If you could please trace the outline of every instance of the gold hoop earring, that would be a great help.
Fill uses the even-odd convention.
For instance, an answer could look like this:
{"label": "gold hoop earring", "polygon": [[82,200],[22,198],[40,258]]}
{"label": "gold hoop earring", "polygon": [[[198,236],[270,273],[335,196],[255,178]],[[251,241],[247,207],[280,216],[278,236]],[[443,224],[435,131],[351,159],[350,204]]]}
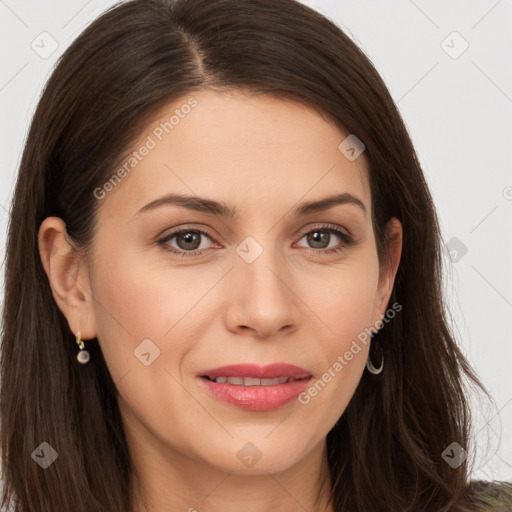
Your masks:
{"label": "gold hoop earring", "polygon": [[86,364],[90,359],[90,355],[88,351],[84,349],[85,347],[84,343],[81,338],[81,333],[80,331],[75,335],[76,337],[76,342],[78,345],[80,349],[79,354],[78,352],[77,358],[78,362],[82,364]]}

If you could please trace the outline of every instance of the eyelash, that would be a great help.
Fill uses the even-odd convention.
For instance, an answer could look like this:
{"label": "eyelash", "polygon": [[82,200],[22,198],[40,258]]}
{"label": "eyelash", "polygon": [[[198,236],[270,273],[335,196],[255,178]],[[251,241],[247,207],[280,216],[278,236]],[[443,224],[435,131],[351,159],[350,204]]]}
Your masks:
{"label": "eyelash", "polygon": [[[344,244],[340,247],[336,247],[328,249],[318,249],[306,248],[306,251],[319,255],[325,256],[343,252],[346,248],[354,243],[354,239],[349,235],[341,231],[333,225],[326,224],[322,225],[316,226],[302,234],[300,239],[314,231],[319,231],[333,233],[339,237]],[[170,249],[167,243],[176,236],[183,233],[193,232],[202,234],[213,240],[213,237],[207,232],[203,230],[194,228],[183,228],[172,232],[156,242],[166,251],[176,255],[181,255],[181,257],[191,257],[200,255],[211,251],[212,249],[195,250],[190,251]]]}

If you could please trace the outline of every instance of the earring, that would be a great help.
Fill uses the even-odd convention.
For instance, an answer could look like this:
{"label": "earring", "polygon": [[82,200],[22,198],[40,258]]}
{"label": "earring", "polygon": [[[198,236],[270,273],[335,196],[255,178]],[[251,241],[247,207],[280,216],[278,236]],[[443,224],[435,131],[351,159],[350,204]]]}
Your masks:
{"label": "earring", "polygon": [[375,375],[379,374],[382,372],[384,364],[384,355],[382,352],[382,357],[381,364],[379,368],[376,368],[373,364],[369,355],[366,363],[366,367],[369,372]]}
{"label": "earring", "polygon": [[84,344],[81,338],[81,335],[80,330],[76,335],[76,342],[79,346],[80,350],[77,356],[77,360],[82,364],[83,364],[87,363],[90,359],[90,355],[88,351],[84,350],[85,345]]}

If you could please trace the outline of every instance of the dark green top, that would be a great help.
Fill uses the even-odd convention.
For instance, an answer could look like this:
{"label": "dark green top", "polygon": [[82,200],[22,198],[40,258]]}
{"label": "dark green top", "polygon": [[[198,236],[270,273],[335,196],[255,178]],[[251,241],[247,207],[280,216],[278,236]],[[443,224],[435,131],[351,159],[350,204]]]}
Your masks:
{"label": "dark green top", "polygon": [[491,512],[512,512],[512,483],[501,481],[490,482],[484,481],[473,481],[471,484],[475,494],[486,506],[483,510]]}

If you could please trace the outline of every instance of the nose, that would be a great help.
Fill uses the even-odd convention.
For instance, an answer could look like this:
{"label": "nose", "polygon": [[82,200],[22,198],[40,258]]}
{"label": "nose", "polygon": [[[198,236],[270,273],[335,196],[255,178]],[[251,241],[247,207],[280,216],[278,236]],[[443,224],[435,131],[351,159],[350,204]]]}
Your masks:
{"label": "nose", "polygon": [[237,255],[235,261],[235,267],[229,274],[230,280],[227,285],[230,291],[230,296],[225,317],[226,326],[230,331],[242,334],[250,333],[261,338],[267,338],[281,334],[288,334],[297,329],[300,316],[299,306],[300,301],[294,290],[294,279],[291,271],[285,260],[269,247],[265,247],[260,256],[250,263]]}

